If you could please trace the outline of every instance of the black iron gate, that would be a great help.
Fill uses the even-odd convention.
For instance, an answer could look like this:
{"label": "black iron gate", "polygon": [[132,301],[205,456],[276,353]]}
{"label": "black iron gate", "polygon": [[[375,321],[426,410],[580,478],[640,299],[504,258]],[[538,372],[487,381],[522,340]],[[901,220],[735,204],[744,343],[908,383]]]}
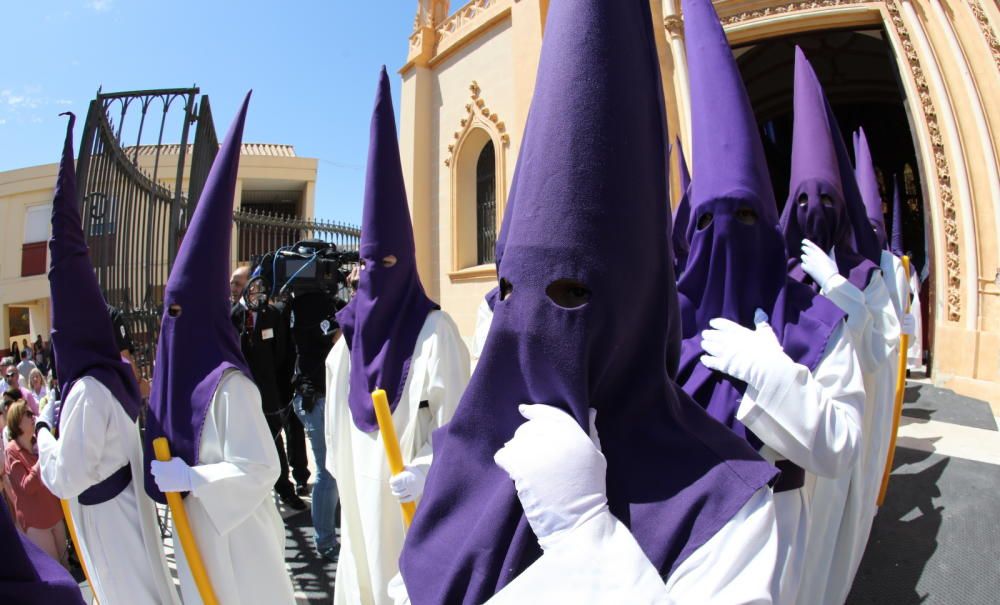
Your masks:
{"label": "black iron gate", "polygon": [[[219,147],[207,95],[198,99],[198,88],[186,88],[99,94],[91,101],[84,128],[77,167],[79,204],[95,270],[108,302],[122,310],[136,345],[134,357],[144,377],[150,377],[162,309],[163,291],[184,229]],[[196,124],[193,150],[188,145],[191,124]]]}

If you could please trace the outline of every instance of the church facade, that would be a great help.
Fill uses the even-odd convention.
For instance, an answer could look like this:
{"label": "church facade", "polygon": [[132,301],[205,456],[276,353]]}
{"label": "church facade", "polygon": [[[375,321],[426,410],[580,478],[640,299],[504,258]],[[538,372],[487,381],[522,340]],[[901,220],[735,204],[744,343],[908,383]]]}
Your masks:
{"label": "church facade", "polygon": [[[850,147],[851,130],[865,128],[889,210],[894,187],[902,192],[905,243],[923,277],[925,355],[933,382],[989,402],[1000,416],[1000,113],[1000,7],[990,0],[719,0],[714,3],[725,26],[761,128],[779,204],[786,194],[791,121],[792,59],[794,46],[800,46],[817,69]],[[492,249],[507,200],[534,85],[549,0],[473,0],[458,8],[445,0],[420,0],[401,75],[400,144],[417,243],[419,271],[429,294],[454,316],[464,336],[470,337],[481,298],[496,282]],[[688,78],[680,0],[650,0],[655,22],[670,132],[684,150],[690,149]],[[672,170],[674,194],[677,170]]]}

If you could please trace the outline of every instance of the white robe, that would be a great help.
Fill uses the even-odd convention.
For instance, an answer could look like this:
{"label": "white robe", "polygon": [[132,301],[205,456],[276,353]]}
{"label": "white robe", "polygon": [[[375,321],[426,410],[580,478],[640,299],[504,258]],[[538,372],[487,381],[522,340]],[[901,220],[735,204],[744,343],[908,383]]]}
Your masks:
{"label": "white robe", "polygon": [[911,313],[915,320],[915,334],[909,338],[908,350],[907,354],[908,360],[908,368],[912,370],[923,368],[922,319],[920,296],[921,281],[918,274],[914,271],[910,274],[909,287],[909,291],[911,294]]}
{"label": "white robe", "polygon": [[[381,605],[391,603],[387,590],[389,580],[398,573],[398,559],[402,549],[404,530],[399,501],[391,493],[388,482],[390,473],[379,431],[364,433],[355,426],[348,403],[350,354],[344,339],[339,339],[327,358],[326,416],[327,468],[337,481],[341,504],[341,552],[336,574],[334,603],[346,605]],[[428,469],[432,461],[431,432],[450,420],[469,379],[469,353],[453,321],[445,312],[431,311],[418,336],[402,395],[392,415],[404,463]],[[419,408],[425,400],[429,407]]]}
{"label": "white robe", "polygon": [[[772,603],[770,592],[777,554],[777,533],[773,500],[769,488],[763,488],[751,497],[747,504],[711,538],[677,566],[665,581],[643,552],[627,528],[610,513],[597,516],[570,533],[487,602],[491,605],[521,605],[567,603],[578,605],[638,604],[767,605]],[[391,592],[395,605],[407,605],[409,601],[401,576],[397,575],[392,582]]]}
{"label": "white robe", "polygon": [[[775,493],[774,500],[778,529],[778,557],[772,592],[775,604],[784,605],[798,602],[799,584],[804,571],[810,516],[809,475],[836,479],[849,475],[861,447],[861,425],[865,400],[863,377],[850,332],[842,325],[831,334],[825,353],[813,374],[803,365],[791,365],[784,376],[777,374],[777,369],[768,373],[769,379],[760,391],[748,386],[737,412],[737,418],[764,443],[760,453],[769,461],[787,459],[805,470],[807,484],[804,488]],[[804,595],[802,603],[812,603],[812,596]]]}
{"label": "white robe", "polygon": [[[200,440],[199,465],[192,467],[192,491],[184,501],[193,534],[215,594],[221,604],[260,605],[295,604],[294,594],[284,555],[285,529],[271,495],[271,489],[279,474],[279,460],[262,409],[259,391],[251,380],[236,370],[229,370],[223,376],[211,402]],[[174,528],[175,548],[184,605],[198,605],[202,602]]]}
{"label": "white robe", "polygon": [[[75,382],[64,400],[59,426],[60,439],[56,440],[47,430],[38,435],[39,459],[42,479],[50,491],[59,498],[68,500],[79,543],[80,554],[88,571],[92,590],[102,605],[130,605],[135,603],[180,604],[166,564],[154,505],[144,492],[141,442],[138,428],[108,389],[95,378],[85,377]],[[81,505],[77,498],[82,492],[110,476],[126,464],[131,464],[133,480],[121,493],[106,502],[95,505]]]}
{"label": "white robe", "polygon": [[865,390],[865,401],[859,454],[849,473],[836,478],[812,477],[808,488],[812,505],[806,560],[800,592],[818,603],[843,603],[856,571],[855,559],[860,560],[858,549],[864,550],[873,517],[877,486],[882,474],[881,452],[887,448],[893,410],[895,374],[898,363],[899,321],[891,295],[881,274],[875,274],[863,292],[838,275],[831,279],[822,293],[848,314],[847,326],[858,349]]}

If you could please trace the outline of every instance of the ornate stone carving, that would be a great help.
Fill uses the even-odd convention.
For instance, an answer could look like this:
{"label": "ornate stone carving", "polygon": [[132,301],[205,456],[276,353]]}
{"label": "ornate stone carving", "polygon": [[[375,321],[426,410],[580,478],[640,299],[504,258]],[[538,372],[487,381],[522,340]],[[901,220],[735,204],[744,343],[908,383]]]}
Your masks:
{"label": "ornate stone carving", "polygon": [[990,22],[988,17],[979,0],[968,0],[969,6],[977,20],[984,37],[991,50],[996,65],[1000,70],[1000,42]]}
{"label": "ornate stone carving", "polygon": [[[950,171],[936,110],[919,58],[899,10],[899,0],[883,0],[890,18],[888,23],[900,39],[906,62],[914,81],[934,155],[934,168],[937,187],[942,206],[943,230],[945,238],[946,302],[946,316],[949,321],[960,321],[962,309],[960,241],[956,207],[951,187]],[[733,14],[721,19],[724,25],[729,25],[801,11],[865,4],[872,4],[872,0],[808,0],[791,2]],[[1000,46],[978,0],[968,0],[993,51],[994,57],[1000,66]],[[670,27],[665,21],[664,25],[670,32]]]}
{"label": "ornate stone carving", "polygon": [[861,4],[870,4],[873,0],[811,0],[807,1],[790,2],[774,6],[769,6],[754,10],[741,12],[721,18],[722,23],[726,25],[738,23],[750,20],[780,15],[792,12]]}
{"label": "ornate stone carving", "polygon": [[663,18],[663,23],[665,28],[668,33],[674,36],[680,35],[683,30],[683,19],[678,15],[669,15]]}
{"label": "ornate stone carving", "polygon": [[887,0],[886,7],[890,17],[890,23],[901,41],[906,61],[914,80],[930,138],[934,156],[937,184],[942,206],[943,230],[945,238],[946,300],[946,309],[947,319],[951,321],[960,321],[962,308],[961,283],[961,260],[959,248],[959,231],[956,207],[951,187],[950,171],[935,107],[919,59],[899,10],[899,0]]}
{"label": "ornate stone carving", "polygon": [[477,124],[497,135],[504,146],[509,145],[510,140],[505,124],[496,113],[491,110],[481,96],[481,89],[475,80],[469,86],[471,102],[465,104],[466,116],[460,120],[460,128],[453,133],[452,142],[447,145],[447,153],[443,164],[450,167],[454,159],[457,144],[467,132]]}

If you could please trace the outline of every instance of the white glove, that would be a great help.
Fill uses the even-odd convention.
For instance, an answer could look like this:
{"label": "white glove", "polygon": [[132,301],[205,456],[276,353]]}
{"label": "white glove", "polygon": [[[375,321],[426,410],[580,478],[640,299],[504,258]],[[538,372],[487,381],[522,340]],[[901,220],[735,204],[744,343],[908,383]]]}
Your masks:
{"label": "white glove", "polygon": [[56,413],[61,406],[61,402],[53,400],[46,405],[40,412],[35,422],[35,429],[36,435],[41,428],[46,428],[51,432],[55,432],[55,419]]}
{"label": "white glove", "polygon": [[609,513],[606,492],[606,460],[595,441],[594,412],[591,413],[591,435],[584,431],[570,415],[554,407],[542,404],[518,406],[521,413],[528,420],[517,429],[513,438],[494,455],[495,462],[509,474],[512,479],[530,525],[536,535],[543,550],[547,550],[571,530],[602,513]]}
{"label": "white glove", "polygon": [[803,239],[801,247],[802,253],[801,259],[803,271],[808,275],[819,285],[823,290],[830,278],[839,273],[836,263],[831,257],[814,243],[807,239]]}
{"label": "white glove", "polygon": [[422,467],[406,465],[402,472],[390,477],[389,482],[392,494],[402,503],[411,502],[415,501],[421,497],[424,487],[426,479],[426,474]]}
{"label": "white glove", "polygon": [[702,363],[710,369],[724,373],[746,383],[759,391],[763,388],[769,370],[773,369],[776,364],[794,363],[784,352],[773,330],[769,324],[767,314],[758,308],[755,313],[755,330],[751,330],[725,318],[714,318],[708,323],[711,328],[702,332],[702,347],[706,354],[701,357]]}
{"label": "white glove", "polygon": [[915,335],[916,329],[916,320],[913,314],[909,313],[904,313],[900,321],[902,333],[912,337]]}
{"label": "white glove", "polygon": [[154,460],[151,463],[151,472],[158,488],[163,492],[184,492],[191,491],[191,467],[181,458],[175,457],[168,461],[164,462]]}

